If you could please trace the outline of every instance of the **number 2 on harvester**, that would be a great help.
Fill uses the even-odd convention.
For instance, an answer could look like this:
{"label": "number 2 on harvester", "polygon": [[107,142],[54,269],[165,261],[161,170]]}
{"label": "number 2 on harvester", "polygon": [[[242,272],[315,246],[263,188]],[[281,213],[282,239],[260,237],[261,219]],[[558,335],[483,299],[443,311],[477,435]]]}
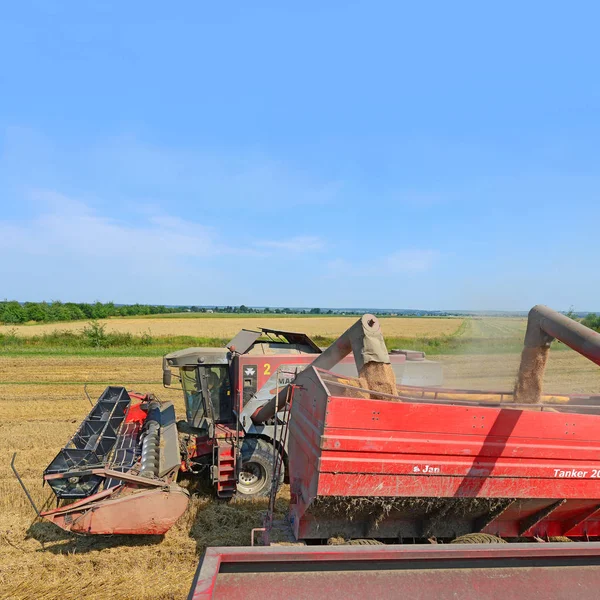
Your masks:
{"label": "number 2 on harvester", "polygon": [[264,366],[264,373],[262,373],[266,376],[269,376],[271,373],[271,364],[269,363],[265,363]]}

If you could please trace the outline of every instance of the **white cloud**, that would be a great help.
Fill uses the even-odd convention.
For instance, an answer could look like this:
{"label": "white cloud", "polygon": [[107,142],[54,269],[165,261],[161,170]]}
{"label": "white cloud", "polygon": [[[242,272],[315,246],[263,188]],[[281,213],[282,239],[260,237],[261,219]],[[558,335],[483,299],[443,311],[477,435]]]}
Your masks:
{"label": "white cloud", "polygon": [[418,274],[431,270],[440,257],[440,253],[436,250],[420,249],[404,249],[385,256],[376,257],[368,260],[361,260],[354,262],[344,259],[334,259],[326,263],[325,278],[345,277],[383,277],[398,274]]}
{"label": "white cloud", "polygon": [[4,294],[20,300],[60,299],[73,301],[112,300],[119,302],[144,301],[169,304],[209,301],[230,283],[230,276],[222,264],[226,256],[235,255],[242,257],[257,256],[257,251],[242,245],[235,247],[225,242],[218,231],[200,224],[161,214],[141,215],[139,221],[125,221],[100,214],[84,203],[55,192],[40,190],[32,194],[39,209],[33,218],[17,221],[0,220],[0,253],[3,257],[0,267],[0,280],[5,281]]}
{"label": "white cloud", "polygon": [[432,268],[434,264],[439,257],[439,252],[432,250],[406,249],[398,251],[391,254],[384,259],[383,263],[389,272],[398,273],[413,273],[426,271]]}
{"label": "white cloud", "polygon": [[156,215],[137,225],[124,223],[116,219],[99,215],[84,203],[52,191],[37,190],[31,196],[42,205],[39,214],[31,220],[19,223],[0,221],[0,247],[8,251],[17,251],[24,254],[61,256],[72,255],[102,259],[119,259],[126,261],[164,257],[193,256],[209,256],[218,254],[228,249],[219,242],[215,231],[201,225],[166,216]]}
{"label": "white cloud", "polygon": [[324,241],[320,238],[316,236],[296,236],[285,240],[264,240],[255,243],[255,246],[275,250],[280,250],[292,252],[313,252],[322,250],[325,246]]}
{"label": "white cloud", "polygon": [[76,253],[81,256],[108,257],[122,257],[126,248],[128,257],[168,257],[171,261],[184,256],[202,258],[231,254],[263,256],[274,254],[283,250],[297,253],[318,251],[324,247],[324,243],[318,236],[297,236],[284,240],[265,240],[253,242],[251,248],[243,244],[232,246],[223,239],[223,235],[215,228],[206,226],[174,216],[163,214],[148,206],[142,207],[139,223],[126,223],[114,218],[101,215],[84,203],[54,191],[44,190],[34,190],[30,195],[40,206],[40,211],[32,220],[21,222],[0,221],[0,248],[36,255]]}
{"label": "white cloud", "polygon": [[[296,274],[318,258],[324,241],[294,225],[294,207],[322,205],[338,202],[342,183],[297,169],[295,164],[268,155],[259,148],[161,147],[142,142],[132,135],[87,140],[77,147],[58,143],[35,131],[17,128],[0,129],[0,194],[9,209],[0,214],[0,275],[4,295],[22,300],[113,300],[118,302],[195,303],[276,303],[274,291],[256,287],[257,278],[279,268],[279,261],[293,262]],[[274,239],[265,239],[267,231],[276,231]],[[293,232],[288,240],[281,231]]]}
{"label": "white cloud", "polygon": [[287,240],[266,240],[261,242],[238,240],[233,243],[226,236],[226,220],[222,230],[178,217],[164,214],[146,206],[137,220],[129,218],[127,222],[117,218],[100,214],[85,203],[52,190],[36,190],[29,195],[38,209],[33,218],[17,220],[0,220],[0,253],[4,259],[0,264],[0,279],[10,283],[4,293],[19,299],[52,299],[87,300],[91,298],[135,301],[142,295],[147,301],[173,303],[190,301],[189,296],[213,298],[226,289],[240,284],[240,265],[242,272],[256,258],[277,258],[287,251],[295,254],[318,251],[324,244],[317,236],[296,236]]}

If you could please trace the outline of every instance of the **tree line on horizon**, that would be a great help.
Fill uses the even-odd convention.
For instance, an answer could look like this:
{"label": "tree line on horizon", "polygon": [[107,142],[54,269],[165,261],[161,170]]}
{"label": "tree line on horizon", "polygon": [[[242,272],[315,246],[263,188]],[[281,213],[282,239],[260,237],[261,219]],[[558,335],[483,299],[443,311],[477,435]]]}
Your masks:
{"label": "tree line on horizon", "polygon": [[78,303],[54,301],[50,302],[22,302],[5,300],[0,302],[0,324],[21,324],[29,322],[52,322],[102,319],[112,317],[139,316],[188,312],[198,313],[257,314],[334,314],[333,310],[323,311],[318,308],[303,310],[295,310],[288,308],[251,308],[244,305],[208,308],[200,306],[173,306],[143,304],[117,305],[113,302]]}
{"label": "tree line on horizon", "polygon": [[30,322],[46,322],[102,319],[115,316],[127,316],[161,314],[180,312],[182,308],[139,304],[131,305],[116,305],[112,302],[76,303],[55,301],[51,302],[28,302],[22,303],[15,301],[0,301],[0,322],[7,324],[20,324]]}

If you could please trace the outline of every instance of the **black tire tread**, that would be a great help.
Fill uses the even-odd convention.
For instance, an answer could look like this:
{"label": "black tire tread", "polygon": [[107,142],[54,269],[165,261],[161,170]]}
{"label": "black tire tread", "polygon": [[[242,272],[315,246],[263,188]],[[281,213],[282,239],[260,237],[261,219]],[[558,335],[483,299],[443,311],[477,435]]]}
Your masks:
{"label": "black tire tread", "polygon": [[454,544],[467,544],[500,543],[507,543],[507,541],[499,537],[490,534],[480,533],[469,533],[456,538],[449,543]]}
{"label": "black tire tread", "polygon": [[[271,482],[274,470],[273,459],[273,445],[263,439],[254,437],[249,437],[244,440],[242,447],[242,461],[245,462],[254,457],[258,457],[268,464],[267,474],[268,484],[257,493],[251,495],[241,493],[238,489],[237,497],[242,499],[246,498],[263,497],[270,495],[271,486]],[[285,475],[285,469],[283,464],[279,484],[280,486]]]}

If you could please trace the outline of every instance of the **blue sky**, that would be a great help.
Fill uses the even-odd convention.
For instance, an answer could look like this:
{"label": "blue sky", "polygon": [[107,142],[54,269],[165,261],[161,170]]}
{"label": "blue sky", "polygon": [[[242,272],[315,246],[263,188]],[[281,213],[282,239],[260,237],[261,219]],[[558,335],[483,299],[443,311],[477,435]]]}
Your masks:
{"label": "blue sky", "polygon": [[175,3],[153,2],[22,2],[3,5],[0,31],[0,296],[9,299],[300,306],[355,306],[439,309],[525,309],[542,302],[559,309],[600,310],[597,239],[600,210],[600,96],[598,23],[600,9],[596,3],[510,2],[301,2]]}

